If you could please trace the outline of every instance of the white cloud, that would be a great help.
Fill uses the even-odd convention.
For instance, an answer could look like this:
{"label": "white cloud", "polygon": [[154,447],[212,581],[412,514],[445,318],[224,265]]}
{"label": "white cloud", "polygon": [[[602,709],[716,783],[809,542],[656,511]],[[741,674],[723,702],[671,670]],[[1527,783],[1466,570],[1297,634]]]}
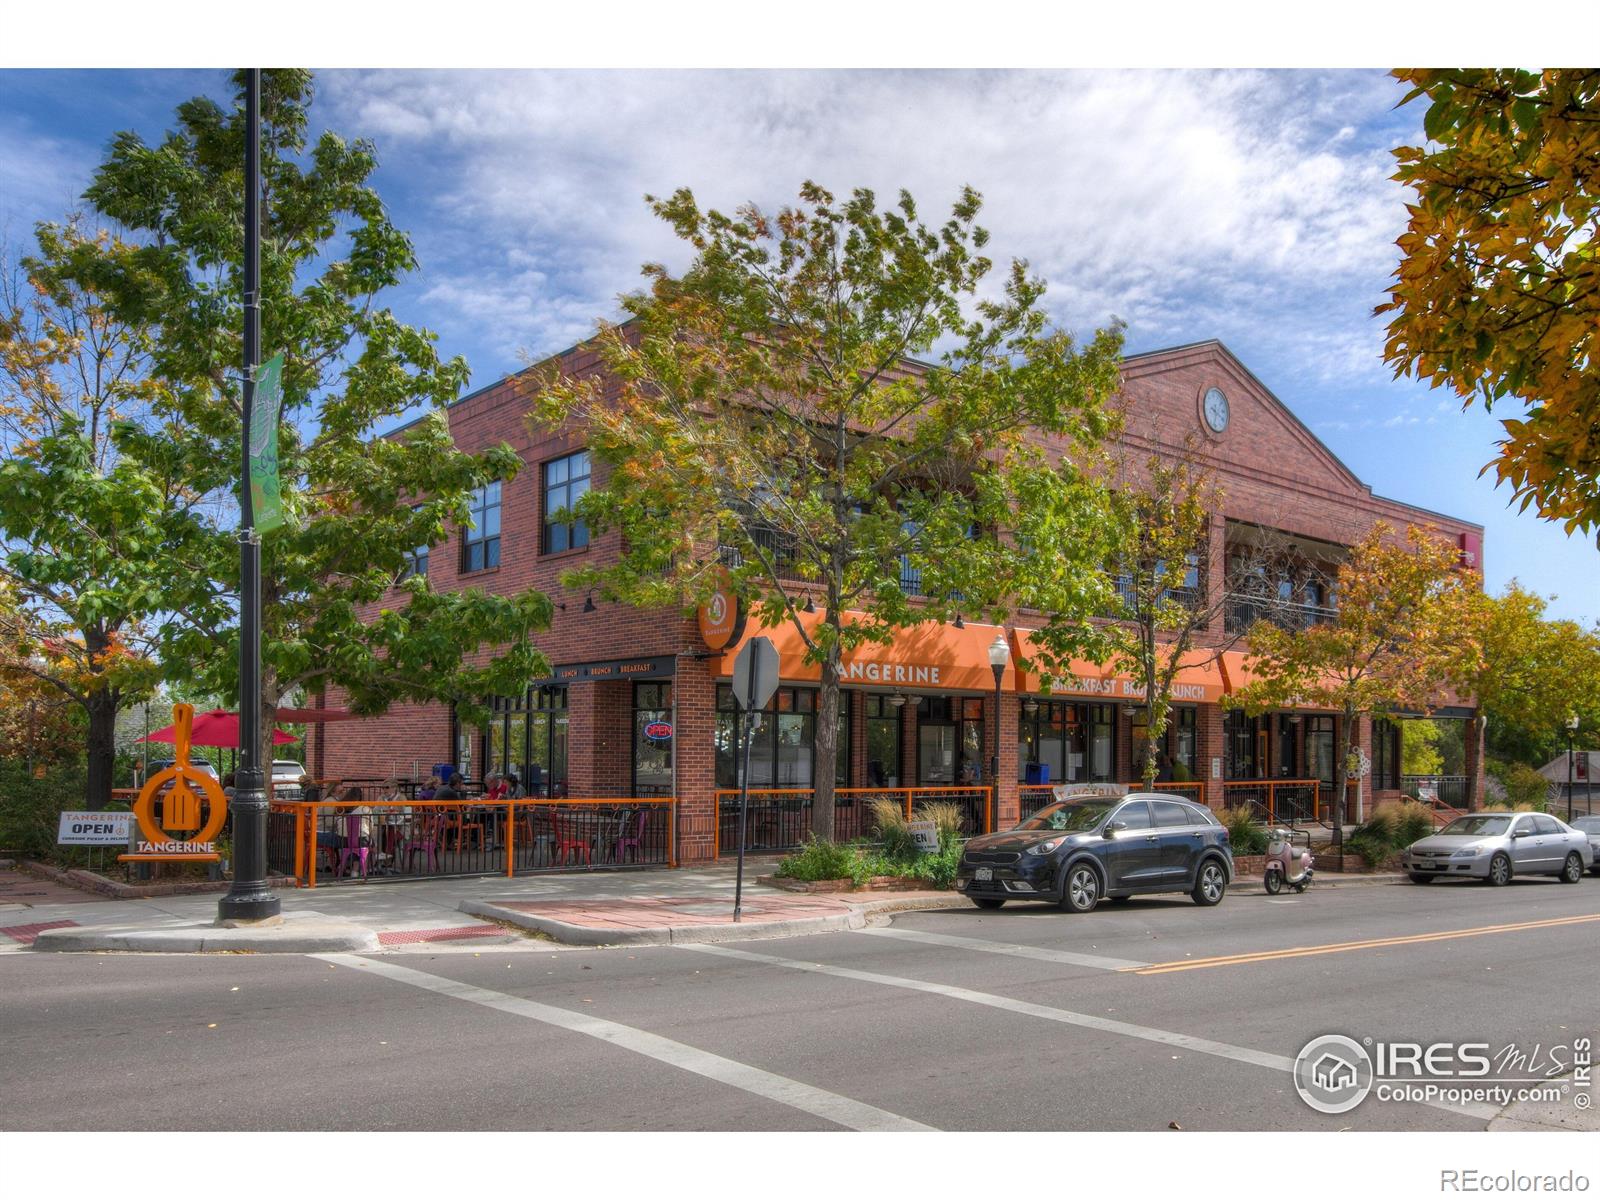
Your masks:
{"label": "white cloud", "polygon": [[964,182],[982,190],[997,257],[1022,256],[1051,281],[1051,311],[1078,328],[1123,316],[1135,344],[1148,347],[1195,335],[1258,341],[1266,323],[1305,349],[1292,370],[1319,379],[1372,370],[1382,346],[1370,313],[1391,270],[1403,212],[1400,188],[1389,181],[1388,139],[1360,129],[1389,119],[1398,88],[1379,74],[1280,72],[385,72],[323,76],[331,124],[376,138],[383,159],[427,164],[431,221],[416,233],[441,329],[494,327],[493,343],[549,351],[588,333],[594,318],[614,313],[616,293],[638,286],[639,264],[655,258],[682,265],[683,248],[647,210],[641,196],[689,185],[703,204],[727,208],[751,199],[771,208],[790,200],[807,176],[839,191],[866,184],[887,201],[902,185],[914,193],[926,218],[937,221]]}

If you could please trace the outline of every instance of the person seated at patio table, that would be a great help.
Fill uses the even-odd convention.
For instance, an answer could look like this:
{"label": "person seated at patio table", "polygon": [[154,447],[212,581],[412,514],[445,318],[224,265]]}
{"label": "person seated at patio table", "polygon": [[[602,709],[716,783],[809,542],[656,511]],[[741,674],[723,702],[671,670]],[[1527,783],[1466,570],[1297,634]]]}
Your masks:
{"label": "person seated at patio table", "polygon": [[444,783],[436,770],[430,776],[428,782],[418,790],[418,799],[430,800],[438,798],[437,793]]}
{"label": "person seated at patio table", "polygon": [[498,800],[506,798],[510,792],[510,787],[504,775],[492,774],[486,780],[486,787],[483,793],[483,800]]}
{"label": "person seated at patio table", "polygon": [[434,799],[458,801],[465,799],[465,791],[463,777],[459,771],[452,771],[444,785],[435,792]]}
{"label": "person seated at patio table", "polygon": [[509,772],[503,777],[507,785],[507,798],[517,799],[525,797],[518,777],[515,773]]}

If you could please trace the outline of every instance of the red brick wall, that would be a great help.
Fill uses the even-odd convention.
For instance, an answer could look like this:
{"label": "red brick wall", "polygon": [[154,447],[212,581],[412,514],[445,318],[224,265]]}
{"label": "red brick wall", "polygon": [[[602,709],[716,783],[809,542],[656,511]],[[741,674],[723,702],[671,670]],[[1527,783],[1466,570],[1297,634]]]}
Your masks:
{"label": "red brick wall", "polygon": [[[474,451],[504,440],[515,449],[527,467],[503,487],[501,564],[463,577],[459,572],[459,531],[430,553],[430,577],[437,590],[471,585],[506,595],[535,587],[558,603],[551,629],[534,640],[554,665],[649,655],[676,655],[674,746],[681,860],[694,861],[712,853],[713,684],[694,623],[679,614],[633,610],[596,598],[597,612],[583,613],[585,594],[562,587],[559,576],[571,568],[614,561],[621,546],[616,533],[597,538],[585,549],[558,555],[542,555],[542,463],[583,446],[583,436],[571,429],[529,430],[523,416],[529,405],[506,380],[460,401],[448,411],[457,445]],[[1432,523],[1451,540],[1480,527],[1385,500],[1353,476],[1217,342],[1134,357],[1126,362],[1124,390],[1129,416],[1126,444],[1135,467],[1159,438],[1169,449],[1193,432],[1223,491],[1222,511],[1213,519],[1208,573],[1215,587],[1223,580],[1225,522],[1244,521],[1339,544],[1351,544],[1380,518],[1402,530],[1406,523]],[[326,775],[381,775],[450,758],[448,711],[437,706],[398,706],[380,720],[332,724],[313,734],[312,755],[321,754]],[[573,795],[623,794],[631,785],[631,691],[626,683],[583,683],[570,687],[569,770]],[[1002,705],[1000,814],[1008,820],[1016,814],[1017,699]],[[1216,803],[1210,760],[1223,757],[1221,709],[1201,705],[1197,721],[1199,773]],[[1221,387],[1230,399],[1230,427],[1220,438],[1203,433],[1198,398],[1211,386]],[[851,784],[865,783],[864,693],[857,693],[852,721]],[[913,782],[918,768],[915,708],[903,709],[902,778]],[[575,376],[599,376],[598,355],[581,346],[558,357],[560,368]],[[1128,717],[1117,712],[1117,759],[1122,778],[1132,778]],[[1469,774],[1481,778],[1481,756],[1469,750]],[[339,707],[344,696],[330,687],[326,703]],[[1362,743],[1370,753],[1370,734],[1363,722]],[[985,732],[985,774],[992,734]],[[1222,629],[1211,630],[1212,644],[1220,644]]]}

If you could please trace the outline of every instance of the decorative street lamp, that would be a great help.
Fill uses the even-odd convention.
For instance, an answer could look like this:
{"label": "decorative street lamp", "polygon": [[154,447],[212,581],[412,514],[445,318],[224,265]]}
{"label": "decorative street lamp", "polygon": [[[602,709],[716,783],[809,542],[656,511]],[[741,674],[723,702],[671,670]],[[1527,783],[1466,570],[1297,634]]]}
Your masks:
{"label": "decorative street lamp", "polygon": [[1003,676],[1010,657],[1010,648],[1002,632],[998,633],[988,649],[988,656],[995,680],[995,693],[994,750],[991,762],[991,810],[987,827],[992,830],[994,826],[992,806],[997,793],[1000,769],[1001,713]]}
{"label": "decorative street lamp", "polygon": [[1566,725],[1568,736],[1568,751],[1567,818],[1569,822],[1573,819],[1574,784],[1573,777],[1575,735],[1579,726],[1579,717],[1574,713],[1567,718]]}

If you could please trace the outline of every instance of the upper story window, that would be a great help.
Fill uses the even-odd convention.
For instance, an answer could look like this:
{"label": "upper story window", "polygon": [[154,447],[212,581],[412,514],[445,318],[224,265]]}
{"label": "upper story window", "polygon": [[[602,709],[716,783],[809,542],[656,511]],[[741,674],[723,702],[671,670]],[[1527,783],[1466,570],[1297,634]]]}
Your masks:
{"label": "upper story window", "polygon": [[500,561],[501,505],[501,482],[495,481],[474,490],[469,502],[469,524],[463,531],[461,566],[463,573],[499,566]]}
{"label": "upper story window", "polygon": [[[417,576],[425,577],[428,573],[430,547],[426,542],[414,548],[406,557],[407,561],[402,574],[402,578]],[[422,505],[416,505],[412,507],[413,513],[420,511]]]}
{"label": "upper story window", "polygon": [[[543,553],[555,553],[588,546],[589,532],[584,521],[571,517],[570,510],[590,488],[590,462],[587,450],[573,453],[544,464],[544,522]],[[566,519],[560,518],[562,513],[568,514]]]}

